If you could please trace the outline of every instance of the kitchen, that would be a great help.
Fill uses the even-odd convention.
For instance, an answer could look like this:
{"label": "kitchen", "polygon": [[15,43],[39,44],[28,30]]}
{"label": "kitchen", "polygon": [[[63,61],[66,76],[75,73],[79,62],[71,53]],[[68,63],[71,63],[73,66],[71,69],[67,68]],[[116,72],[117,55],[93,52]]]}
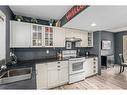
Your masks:
{"label": "kitchen", "polygon": [[[88,28],[87,24],[84,30],[84,21],[78,22],[77,23],[77,19],[85,19],[83,15],[86,15],[86,20],[88,23],[87,18],[96,10],[96,17],[101,14],[98,14],[102,7],[105,11],[107,9],[115,11],[117,7],[105,6],[106,7],[100,6],[93,6],[83,5],[79,6],[0,6],[0,10],[6,15],[4,19],[6,19],[8,27],[6,27],[10,32],[5,35],[7,35],[6,42],[6,49],[3,56],[7,59],[2,58],[1,64],[0,83],[0,89],[52,89],[66,85],[70,86],[74,84],[91,80],[92,78],[99,77],[104,74],[102,70],[107,71],[115,68],[108,66],[108,62],[114,65],[115,57],[118,58],[117,54],[115,46],[118,47],[115,43],[116,39],[120,32],[108,32],[113,30],[106,29],[109,26],[103,27],[103,23],[101,28],[95,29],[97,23],[93,22]],[[53,14],[52,12],[52,18],[54,19],[49,19],[51,15],[46,15],[50,13],[45,13],[46,9],[51,11],[54,10],[58,10]],[[125,7],[118,7],[120,9],[126,9],[126,5]],[[105,64],[103,70],[102,66],[105,60],[106,66]],[[55,21],[55,20],[56,17],[60,19]],[[36,13],[36,9],[40,15]],[[85,14],[89,12],[89,15]],[[34,18],[38,16],[38,19]],[[76,86],[74,89],[78,89]],[[121,31],[120,29],[116,31]],[[43,18],[47,18],[46,20]],[[5,20],[2,21],[5,22]],[[119,59],[118,62],[119,64]],[[107,88],[102,88],[105,89]]]}

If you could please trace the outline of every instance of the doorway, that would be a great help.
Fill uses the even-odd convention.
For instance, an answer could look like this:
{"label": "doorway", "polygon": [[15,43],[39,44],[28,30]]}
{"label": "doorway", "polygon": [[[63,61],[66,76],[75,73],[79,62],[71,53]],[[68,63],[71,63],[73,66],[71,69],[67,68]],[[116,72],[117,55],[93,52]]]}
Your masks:
{"label": "doorway", "polygon": [[123,36],[123,53],[124,61],[127,62],[127,35]]}
{"label": "doorway", "polygon": [[6,18],[3,12],[0,10],[0,65],[3,64],[7,63],[6,62]]}

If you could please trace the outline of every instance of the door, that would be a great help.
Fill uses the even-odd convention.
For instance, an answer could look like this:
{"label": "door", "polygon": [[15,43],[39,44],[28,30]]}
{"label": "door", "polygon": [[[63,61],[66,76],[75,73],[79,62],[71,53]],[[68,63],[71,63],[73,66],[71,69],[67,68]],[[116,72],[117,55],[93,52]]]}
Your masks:
{"label": "door", "polygon": [[3,13],[2,12],[1,10],[0,12],[0,61],[3,60],[7,59],[6,58],[6,28],[5,30],[6,26],[5,17]]}
{"label": "door", "polygon": [[82,60],[75,59],[77,60],[69,60],[69,74],[74,74],[82,72],[84,72],[84,59]]}
{"label": "door", "polygon": [[127,36],[123,36],[123,53],[124,61],[127,62]]}
{"label": "door", "polygon": [[31,35],[32,33],[31,38],[31,46],[34,47],[42,47],[44,42],[44,40],[43,27],[41,25],[33,24],[31,29],[32,29],[31,33],[32,31]]}
{"label": "door", "polygon": [[54,69],[49,69],[48,72],[48,88],[52,88],[53,87],[58,86],[58,81],[59,83],[58,78],[58,69],[54,68],[56,69],[52,68]]}
{"label": "door", "polygon": [[15,21],[11,21],[11,36],[13,36],[9,38],[12,38],[12,47],[30,47],[30,24],[28,23],[21,22]]}
{"label": "door", "polygon": [[74,33],[73,35],[73,30],[71,29],[65,29],[66,33],[65,31],[66,36],[65,34],[66,37],[64,38],[69,38],[73,37]]}
{"label": "door", "polygon": [[54,33],[53,32],[53,28],[51,27],[46,26],[45,28],[44,26],[44,38],[45,42],[44,40],[44,46],[47,47],[53,47],[53,37]]}
{"label": "door", "polygon": [[60,61],[60,63],[58,62],[59,65],[57,65],[61,67],[58,68],[59,72],[59,85],[60,85],[64,84],[68,82],[68,74],[69,76],[68,71],[68,61]]}
{"label": "door", "polygon": [[47,64],[45,63],[43,64],[36,64],[36,81],[37,89],[47,89]]}
{"label": "door", "polygon": [[88,47],[88,32],[82,31],[80,32],[82,41],[81,42],[81,47]]}
{"label": "door", "polygon": [[61,28],[54,27],[53,30],[54,30],[53,41],[54,47],[65,47],[65,29]]}
{"label": "door", "polygon": [[84,64],[85,64],[84,68],[85,66],[85,76],[88,77],[92,75],[93,75],[93,58],[90,58],[86,59],[86,60]]}
{"label": "door", "polygon": [[68,82],[68,68],[66,66],[65,68],[61,68],[59,71],[59,85],[64,84]]}

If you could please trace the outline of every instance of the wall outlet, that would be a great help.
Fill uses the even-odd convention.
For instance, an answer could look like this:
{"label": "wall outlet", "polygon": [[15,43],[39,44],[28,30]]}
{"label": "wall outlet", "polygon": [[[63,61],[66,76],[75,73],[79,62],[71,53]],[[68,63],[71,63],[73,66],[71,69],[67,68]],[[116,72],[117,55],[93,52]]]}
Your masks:
{"label": "wall outlet", "polygon": [[46,50],[46,54],[49,54],[49,50]]}

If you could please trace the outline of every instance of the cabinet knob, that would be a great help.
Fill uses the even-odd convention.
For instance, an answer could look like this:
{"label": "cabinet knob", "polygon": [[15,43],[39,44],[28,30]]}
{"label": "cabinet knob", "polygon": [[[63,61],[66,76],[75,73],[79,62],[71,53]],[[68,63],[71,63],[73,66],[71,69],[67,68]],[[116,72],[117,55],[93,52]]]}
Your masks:
{"label": "cabinet knob", "polygon": [[61,66],[56,66],[59,67]]}
{"label": "cabinet knob", "polygon": [[96,68],[96,66],[92,67],[95,68]]}
{"label": "cabinet knob", "polygon": [[60,64],[60,62],[57,63]]}

